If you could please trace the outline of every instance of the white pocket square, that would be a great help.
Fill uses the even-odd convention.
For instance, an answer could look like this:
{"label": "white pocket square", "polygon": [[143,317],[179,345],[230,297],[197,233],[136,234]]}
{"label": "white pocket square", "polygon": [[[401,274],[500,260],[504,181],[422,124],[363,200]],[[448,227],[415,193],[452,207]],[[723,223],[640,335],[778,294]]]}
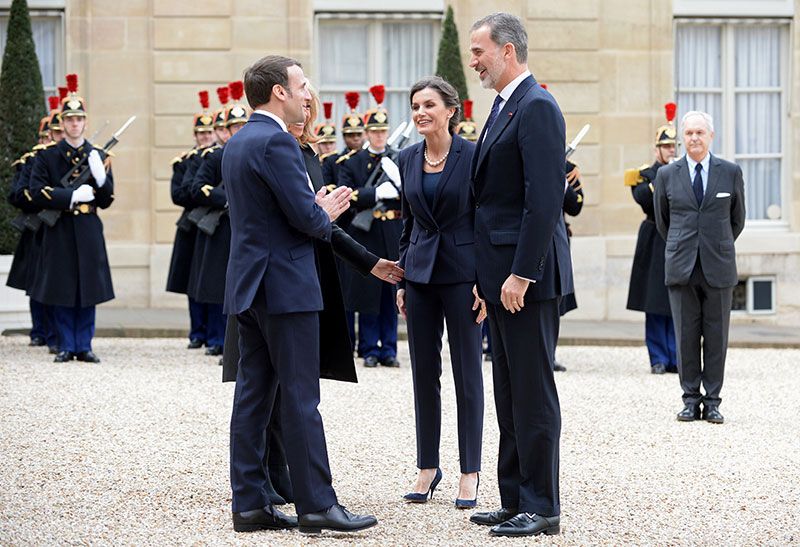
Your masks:
{"label": "white pocket square", "polygon": [[716,194],[716,198],[723,198],[730,197],[731,194],[726,192],[720,192]]}

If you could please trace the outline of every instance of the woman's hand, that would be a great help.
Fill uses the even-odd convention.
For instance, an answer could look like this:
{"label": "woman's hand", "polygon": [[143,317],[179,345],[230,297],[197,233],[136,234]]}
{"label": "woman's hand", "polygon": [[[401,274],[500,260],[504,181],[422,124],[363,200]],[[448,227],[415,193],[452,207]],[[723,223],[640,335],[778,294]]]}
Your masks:
{"label": "woman's hand", "polygon": [[398,289],[396,295],[396,305],[399,312],[405,321],[406,318],[405,295],[405,289]]}
{"label": "woman's hand", "polygon": [[483,322],[487,315],[486,305],[484,300],[479,297],[476,286],[474,286],[472,291],[475,299],[472,308],[473,312],[481,308],[475,321],[479,324]]}

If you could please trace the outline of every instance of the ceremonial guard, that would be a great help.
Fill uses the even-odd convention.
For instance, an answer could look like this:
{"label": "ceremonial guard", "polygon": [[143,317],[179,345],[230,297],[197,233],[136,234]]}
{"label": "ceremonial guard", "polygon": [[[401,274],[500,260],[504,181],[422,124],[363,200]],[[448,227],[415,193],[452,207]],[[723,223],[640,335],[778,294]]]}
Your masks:
{"label": "ceremonial guard", "polygon": [[[36,214],[42,209],[34,203],[29,188],[30,174],[37,153],[56,144],[55,135],[61,140],[60,104],[59,97],[51,96],[48,100],[51,112],[41,119],[38,134],[38,144],[11,165],[15,168],[8,199],[9,203],[20,211],[20,215],[11,224],[21,232],[6,282],[7,286],[23,290],[28,294],[39,253],[40,241],[38,241],[41,223]],[[53,324],[52,309],[29,297],[29,306],[31,317],[30,346],[48,346],[52,353],[57,353],[58,338]],[[51,131],[51,120],[54,126]]]}
{"label": "ceremonial guard", "polygon": [[320,164],[323,164],[325,159],[336,155],[336,141],[337,139],[335,123],[331,121],[333,106],[333,102],[324,102],[323,106],[325,121],[318,124],[314,127],[314,134],[317,139],[316,143],[318,151]]}
{"label": "ceremonial guard", "polygon": [[65,362],[74,359],[96,363],[100,361],[90,347],[95,328],[95,305],[114,299],[114,294],[102,226],[97,210],[109,207],[113,201],[114,183],[108,155],[103,149],[95,147],[84,138],[87,114],[84,100],[77,95],[78,87],[77,75],[67,75],[69,95],[62,101],[61,110],[64,140],[37,153],[30,177],[30,192],[34,203],[44,209],[43,213],[51,211],[42,227],[41,249],[29,292],[33,299],[52,306],[59,349],[55,362]]}
{"label": "ceremonial guard", "polygon": [[181,294],[187,294],[188,298],[190,320],[189,349],[201,348],[207,341],[207,310],[205,306],[196,302],[188,293],[189,280],[197,229],[196,225],[189,221],[189,215],[195,207],[190,195],[188,187],[183,186],[183,180],[187,167],[200,151],[212,145],[215,137],[212,117],[207,112],[208,104],[208,91],[199,92],[202,111],[194,116],[193,125],[195,146],[172,160],[171,197],[173,203],[184,208],[178,220],[170,264],[166,291]]}
{"label": "ceremonial guard", "polygon": [[[362,148],[364,137],[364,120],[357,110],[360,97],[359,92],[351,91],[345,94],[346,101],[351,111],[343,117],[341,129],[346,148],[339,153],[328,156],[322,160],[322,176],[326,185],[338,186],[338,173],[341,165]],[[340,217],[337,221],[341,226],[346,226],[344,219]],[[345,218],[349,219],[351,216],[346,211]]]}
{"label": "ceremonial guard", "polygon": [[[399,238],[402,231],[399,170],[391,159],[396,155],[395,151],[387,147],[388,131],[388,112],[382,106],[385,93],[384,86],[376,85],[369,89],[378,105],[365,114],[365,127],[369,147],[356,152],[347,161],[342,163],[339,173],[339,184],[352,188],[352,208],[356,212],[347,229],[349,234],[373,254],[395,261],[399,259]],[[365,277],[348,272],[349,278],[344,284],[346,309],[359,313],[358,346],[366,367],[375,367],[379,364],[397,368],[400,364],[397,358],[397,313],[395,305],[395,287],[382,283],[373,277]]]}
{"label": "ceremonial guard", "polygon": [[631,187],[632,195],[646,216],[639,228],[631,275],[627,305],[627,309],[646,312],[645,337],[652,373],[677,372],[677,360],[675,335],[665,278],[665,242],[656,230],[653,197],[656,174],[659,169],[673,160],[676,153],[676,130],[673,122],[677,105],[668,102],[665,106],[667,123],[657,129],[655,144],[655,162],[651,165],[646,164],[638,169],[630,169],[625,172],[625,184]]}
{"label": "ceremonial guard", "polygon": [[471,142],[476,142],[478,138],[479,132],[476,124],[473,119],[473,101],[469,99],[463,99],[462,104],[463,118],[456,127],[456,133],[461,137]]}
{"label": "ceremonial guard", "polygon": [[[190,191],[193,203],[208,210],[197,224],[199,235],[196,240],[199,245],[195,247],[194,262],[197,266],[196,282],[190,288],[190,296],[197,302],[209,306],[209,332],[215,335],[209,345],[207,353],[211,354],[215,345],[217,329],[221,329],[222,339],[218,347],[224,347],[225,318],[221,308],[224,302],[224,294],[231,235],[226,192],[222,177],[222,160],[225,143],[207,148],[204,152],[202,161],[194,177]],[[231,83],[229,87],[218,89],[221,98],[227,98],[228,89],[235,102],[232,106],[225,108],[221,115],[217,115],[215,126],[225,128],[225,133],[217,132],[218,137],[222,136],[226,141],[244,125],[248,118],[247,110],[240,102],[243,95],[243,85],[241,81]],[[223,321],[221,325],[214,324],[219,320]],[[221,89],[225,89],[225,93],[220,93]]]}

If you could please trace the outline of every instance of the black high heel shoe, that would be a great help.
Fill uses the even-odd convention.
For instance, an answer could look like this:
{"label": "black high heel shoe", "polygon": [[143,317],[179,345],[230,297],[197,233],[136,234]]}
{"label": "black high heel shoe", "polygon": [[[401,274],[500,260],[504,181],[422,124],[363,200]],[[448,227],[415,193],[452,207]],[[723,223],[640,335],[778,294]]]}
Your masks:
{"label": "black high heel shoe", "polygon": [[477,498],[478,490],[480,482],[480,475],[478,474],[476,486],[476,494],[474,499],[463,499],[457,498],[455,501],[455,507],[458,509],[469,509],[477,507]]}
{"label": "black high heel shoe", "polygon": [[440,468],[437,468],[435,476],[430,485],[428,492],[424,493],[419,493],[415,492],[409,493],[403,496],[403,499],[411,503],[426,503],[430,499],[432,499],[435,490],[442,478],[442,472]]}

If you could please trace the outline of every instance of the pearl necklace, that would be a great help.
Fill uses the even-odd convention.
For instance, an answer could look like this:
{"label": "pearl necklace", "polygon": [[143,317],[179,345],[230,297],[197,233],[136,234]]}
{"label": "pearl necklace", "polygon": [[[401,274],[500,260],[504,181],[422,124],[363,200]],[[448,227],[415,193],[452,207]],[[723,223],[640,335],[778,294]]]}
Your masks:
{"label": "pearl necklace", "polygon": [[430,160],[427,151],[427,145],[424,148],[424,158],[426,163],[431,167],[437,167],[443,163],[447,158],[449,154],[449,150],[438,160],[434,161]]}

